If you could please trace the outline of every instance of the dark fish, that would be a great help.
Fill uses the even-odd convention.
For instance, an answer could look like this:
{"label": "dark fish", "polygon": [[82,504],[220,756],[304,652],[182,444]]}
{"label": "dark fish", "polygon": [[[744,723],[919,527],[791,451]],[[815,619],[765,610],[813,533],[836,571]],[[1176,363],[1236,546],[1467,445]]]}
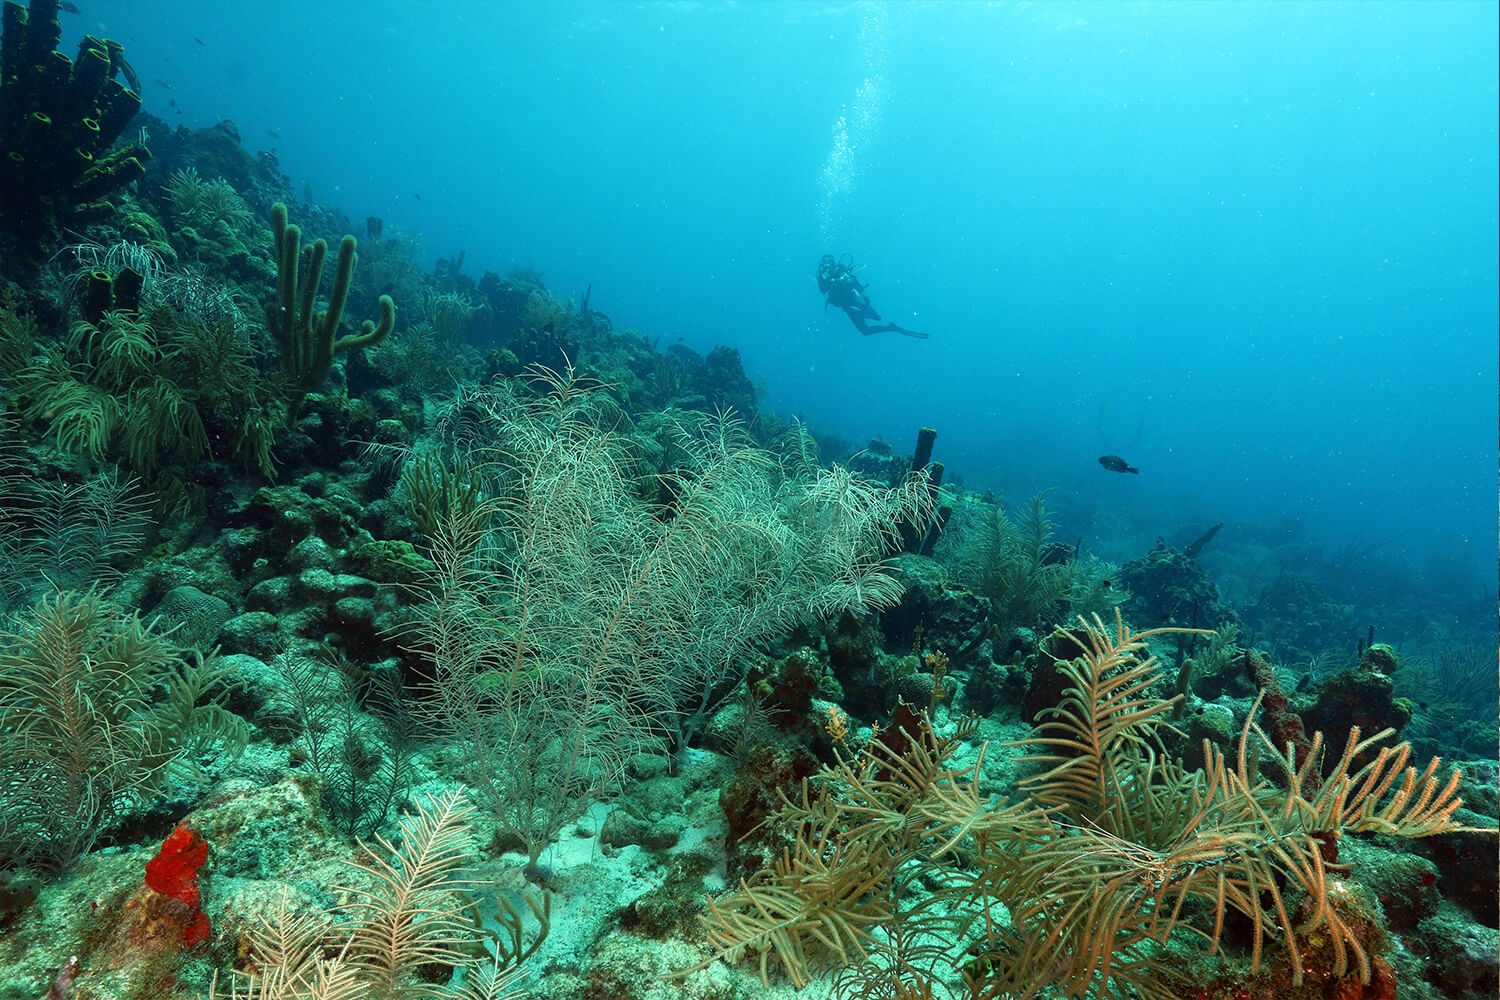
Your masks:
{"label": "dark fish", "polygon": [[200,38],[195,35],[193,39],[198,45],[206,47],[206,43]]}
{"label": "dark fish", "polygon": [[120,72],[124,75],[127,87],[139,96],[142,92],[140,80],[130,63],[124,60],[122,55],[119,59],[120,65]]}
{"label": "dark fish", "polygon": [[177,107],[175,99],[169,99],[169,106],[173,107]]}
{"label": "dark fish", "polygon": [[67,0],[59,0],[58,6],[60,10],[78,16],[81,12],[77,6]]}
{"label": "dark fish", "polygon": [[1121,473],[1139,474],[1139,469],[1130,466],[1126,460],[1116,455],[1105,455],[1098,459],[1099,464],[1109,471]]}
{"label": "dark fish", "polygon": [[422,200],[421,195],[418,193],[414,193],[413,196],[416,200]]}

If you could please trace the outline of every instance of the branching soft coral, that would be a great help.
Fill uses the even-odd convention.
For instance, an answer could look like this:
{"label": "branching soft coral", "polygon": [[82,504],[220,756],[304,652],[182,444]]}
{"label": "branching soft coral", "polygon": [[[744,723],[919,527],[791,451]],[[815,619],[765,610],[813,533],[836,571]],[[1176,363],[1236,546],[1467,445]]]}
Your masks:
{"label": "branching soft coral", "polygon": [[213,659],[182,649],[135,618],[108,605],[96,593],[63,593],[41,602],[0,637],[0,857],[0,865],[25,863],[61,869],[89,850],[104,830],[151,794],[170,766],[188,759],[190,750],[220,741],[237,753],[249,735],[242,722],[222,709],[207,689],[223,675]]}
{"label": "branching soft coral", "polygon": [[776,817],[794,836],[794,848],[779,866],[712,904],[705,920],[714,950],[729,961],[758,952],[763,978],[773,954],[796,984],[825,969],[837,969],[843,996],[1030,998],[1047,986],[1064,996],[1119,995],[1126,983],[1143,997],[1172,997],[1162,946],[1176,930],[1198,937],[1217,953],[1231,912],[1248,919],[1253,968],[1270,941],[1287,950],[1292,979],[1300,984],[1302,941],[1321,930],[1339,977],[1352,971],[1368,982],[1373,970],[1359,933],[1341,914],[1329,846],[1350,831],[1421,837],[1458,829],[1457,774],[1440,781],[1436,760],[1421,770],[1408,766],[1410,747],[1402,743],[1375,749],[1390,733],[1366,738],[1354,730],[1325,778],[1319,772],[1321,735],[1307,761],[1273,744],[1250,717],[1241,734],[1237,763],[1207,744],[1205,770],[1189,770],[1168,755],[1158,733],[1176,701],[1152,694],[1162,676],[1144,640],[1173,628],[1133,634],[1117,616],[1113,631],[1097,619],[1083,623],[1088,645],[1082,656],[1061,666],[1072,686],[1026,741],[1045,770],[1020,784],[1021,802],[993,801],[978,789],[978,763],[956,771],[945,762],[972,726],[940,738],[925,721],[923,735],[898,755],[877,740],[856,759],[825,771]]}
{"label": "branching soft coral", "polygon": [[617,785],[630,754],[685,741],[743,674],[745,649],[802,621],[890,605],[901,587],[882,557],[897,525],[927,504],[925,489],[877,487],[842,469],[821,470],[809,479],[791,476],[730,417],[680,418],[669,431],[677,460],[673,474],[645,478],[634,460],[634,443],[614,431],[621,413],[589,380],[538,368],[530,376],[541,394],[526,396],[499,385],[454,404],[454,474],[483,488],[482,503],[433,503],[426,531],[437,570],[421,635],[435,662],[438,723],[465,746],[466,775],[481,801],[536,859],[553,837],[599,794]]}

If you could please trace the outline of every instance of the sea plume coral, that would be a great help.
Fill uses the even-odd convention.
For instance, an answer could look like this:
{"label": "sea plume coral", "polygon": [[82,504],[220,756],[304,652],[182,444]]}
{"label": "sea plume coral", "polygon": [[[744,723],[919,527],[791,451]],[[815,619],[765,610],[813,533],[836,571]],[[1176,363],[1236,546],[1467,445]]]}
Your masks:
{"label": "sea plume coral", "polygon": [[1043,771],[1019,783],[1022,800],[993,802],[978,787],[979,762],[959,770],[946,763],[972,724],[940,737],[924,718],[920,737],[898,755],[877,740],[857,758],[824,771],[776,816],[794,835],[794,846],[780,865],[712,904],[705,920],[712,947],[728,960],[759,952],[763,978],[773,954],[796,984],[821,970],[836,969],[844,996],[1031,998],[1048,987],[1065,996],[1137,994],[1162,1000],[1177,995],[1161,947],[1175,931],[1194,936],[1219,952],[1231,913],[1247,920],[1253,969],[1271,941],[1285,949],[1293,982],[1301,983],[1303,943],[1314,932],[1324,939],[1334,975],[1370,981],[1378,967],[1337,901],[1344,891],[1328,858],[1339,837],[1354,831],[1418,838],[1465,828],[1456,820],[1458,774],[1440,779],[1437,760],[1414,769],[1407,743],[1379,746],[1390,734],[1349,734],[1342,754],[1321,772],[1321,733],[1305,761],[1291,748],[1277,748],[1250,716],[1240,734],[1237,762],[1206,744],[1204,770],[1189,770],[1169,754],[1159,735],[1175,701],[1152,695],[1161,674],[1145,640],[1177,629],[1132,632],[1117,615],[1113,630],[1098,619],[1083,621],[1084,653],[1061,667],[1071,684],[1062,702],[1044,716],[1026,742]]}

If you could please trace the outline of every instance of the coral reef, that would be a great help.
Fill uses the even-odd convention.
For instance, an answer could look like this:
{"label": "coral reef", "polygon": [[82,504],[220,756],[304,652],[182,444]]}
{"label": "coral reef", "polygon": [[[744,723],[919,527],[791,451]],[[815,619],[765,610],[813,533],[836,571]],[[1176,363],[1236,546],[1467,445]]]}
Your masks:
{"label": "coral reef", "polygon": [[[108,198],[142,175],[149,153],[143,143],[115,146],[140,108],[139,85],[125,61],[121,43],[85,35],[74,60],[55,50],[61,36],[58,0],[32,0],[29,9],[14,0],[4,4],[3,46],[0,50],[0,211],[4,269],[13,277],[32,272],[52,251],[57,234],[108,218],[117,208]],[[129,88],[114,78],[121,74],[131,82]]]}
{"label": "coral reef", "polygon": [[[49,196],[82,231],[4,230],[7,267],[36,272],[0,300],[0,766],[0,998],[199,1000],[208,995],[507,995],[651,1000],[806,995],[998,996],[1347,997],[1458,997],[1495,988],[1495,866],[1494,649],[1475,645],[1413,648],[1409,615],[1369,636],[1344,596],[1210,530],[1180,552],[1162,544],[1118,569],[1075,542],[1067,492],[1004,504],[932,462],[935,433],[923,428],[910,455],[877,441],[846,463],[847,444],[764,404],[732,345],[699,352],[615,326],[590,293],[573,302],[527,268],[469,278],[462,251],[426,268],[398,222],[366,218],[323,283],[328,245],[354,227],[338,210],[295,199],[272,154],[248,155],[232,122],[179,130],[141,114],[156,155],[111,216],[74,203],[83,177]],[[103,78],[91,100],[119,97],[117,46],[88,42],[75,65],[53,52],[56,4],[6,5],[5,66]],[[1215,590],[1239,557],[1257,560],[1238,591],[1252,635]],[[35,206],[4,188],[6,225]],[[59,143],[55,129],[2,140]],[[357,332],[342,317],[380,314]]]}
{"label": "coral reef", "polygon": [[[1353,763],[1369,742],[1354,733],[1326,778],[1277,748],[1251,717],[1239,745],[1269,751],[1281,781],[1267,784],[1240,762],[1211,751],[1203,772],[1184,768],[1151,736],[1152,721],[1170,710],[1171,702],[1143,696],[1157,681],[1155,660],[1142,652],[1151,633],[1132,633],[1117,619],[1113,633],[1096,620],[1081,631],[1086,652],[1063,667],[1071,684],[1061,706],[1040,720],[1025,743],[1046,770],[1019,783],[1020,801],[992,800],[978,789],[979,764],[960,768],[948,762],[979,722],[971,716],[940,736],[927,714],[909,728],[893,725],[855,757],[824,770],[799,799],[784,798],[775,820],[793,832],[794,845],[776,864],[710,905],[703,921],[715,954],[733,962],[754,954],[764,984],[773,956],[796,986],[825,971],[862,991],[929,996],[937,983],[960,978],[973,996],[1031,995],[1044,984],[1069,997],[1130,985],[1147,996],[1168,996],[1166,969],[1152,947],[1202,905],[1213,930],[1202,932],[1210,953],[1225,948],[1226,912],[1242,915],[1252,947],[1251,976],[1264,965],[1279,994],[1351,980],[1363,996],[1392,995],[1394,980],[1384,955],[1390,944],[1365,893],[1326,874],[1322,860],[1328,841],[1359,830],[1415,838],[1465,829],[1456,819],[1458,775],[1443,784],[1433,770],[1407,769],[1409,747],[1397,744],[1361,768]],[[1000,902],[1011,916],[1009,929],[979,918]],[[1274,918],[1261,909],[1260,892],[1277,897]],[[952,938],[955,925],[969,930],[967,949]],[[873,924],[888,929],[879,939],[863,929]],[[1283,901],[1295,890],[1295,911]],[[1266,939],[1276,943],[1263,960]]]}

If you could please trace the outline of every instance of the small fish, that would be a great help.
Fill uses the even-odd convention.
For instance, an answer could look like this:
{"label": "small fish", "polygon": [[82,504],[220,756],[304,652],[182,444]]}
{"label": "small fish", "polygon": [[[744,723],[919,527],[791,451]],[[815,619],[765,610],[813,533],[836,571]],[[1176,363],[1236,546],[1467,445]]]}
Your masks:
{"label": "small fish", "polygon": [[198,45],[206,47],[206,43],[200,38],[194,35],[193,39]]}
{"label": "small fish", "polygon": [[121,56],[119,70],[123,74],[127,87],[139,96],[142,92],[140,80],[130,63],[126,61]]}
{"label": "small fish", "polygon": [[1126,460],[1116,455],[1105,455],[1098,459],[1099,464],[1107,470],[1119,473],[1139,474],[1139,469],[1130,466]]}
{"label": "small fish", "polygon": [[172,84],[165,80],[160,78],[159,77],[156,81],[158,85],[165,89],[170,90],[175,89]]}
{"label": "small fish", "polygon": [[58,6],[60,10],[77,16],[81,13],[78,7],[73,3],[68,0],[59,0]]}
{"label": "small fish", "polygon": [[279,130],[272,128],[266,130],[267,134],[274,139],[280,139],[281,137]]}
{"label": "small fish", "polygon": [[48,995],[49,1000],[61,1000],[72,995],[74,987],[74,978],[78,968],[79,960],[76,955],[60,968]]}
{"label": "small fish", "polygon": [[418,201],[422,200],[421,195],[418,193],[414,193],[413,196]]}
{"label": "small fish", "polygon": [[177,105],[175,99],[169,99],[169,106],[176,108]]}

